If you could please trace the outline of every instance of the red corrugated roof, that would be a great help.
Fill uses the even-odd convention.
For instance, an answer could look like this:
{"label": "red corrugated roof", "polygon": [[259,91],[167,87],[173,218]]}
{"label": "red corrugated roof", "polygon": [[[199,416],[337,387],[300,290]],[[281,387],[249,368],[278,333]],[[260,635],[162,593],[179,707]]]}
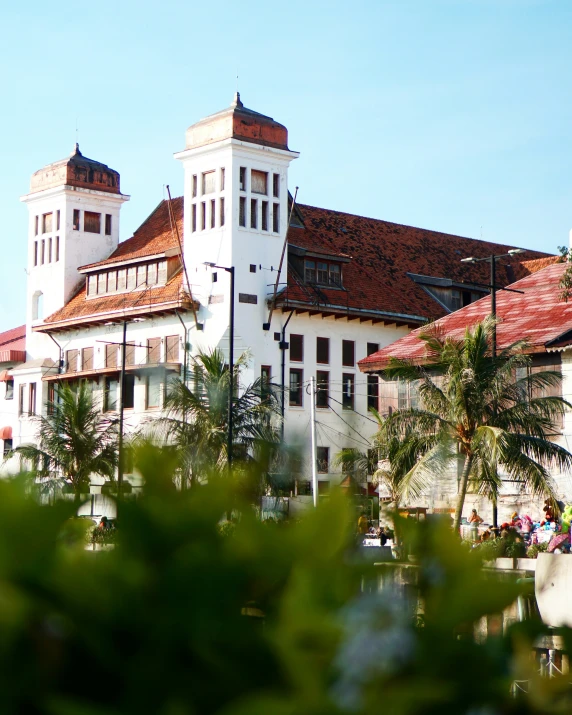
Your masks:
{"label": "red corrugated roof", "polygon": [[[554,257],[549,265],[509,286],[524,293],[501,291],[496,293],[498,323],[497,328],[497,347],[501,349],[519,340],[526,340],[529,344],[528,352],[544,352],[549,346],[572,344],[572,335],[566,335],[572,328],[572,302],[565,302],[560,299],[559,281],[566,268],[567,263],[554,263]],[[360,371],[380,370],[386,367],[390,358],[408,359],[422,364],[425,358],[425,344],[418,336],[425,328],[418,328],[409,334],[359,362]],[[491,304],[490,297],[486,297],[439,320],[434,323],[444,335],[461,338],[467,328],[482,320],[490,314]]]}
{"label": "red corrugated roof", "polygon": [[[287,289],[279,295],[279,304],[298,303],[344,306],[348,310],[373,310],[393,315],[406,315],[428,320],[436,319],[446,314],[446,310],[407,274],[409,273],[438,278],[447,278],[456,282],[489,284],[489,268],[485,263],[469,264],[461,263],[461,259],[469,256],[480,257],[507,252],[511,246],[483,241],[300,204],[297,208],[305,227],[291,227],[288,235],[289,245],[334,256],[349,256],[353,260],[343,265],[343,284],[345,291],[320,288],[320,297],[290,270]],[[497,280],[501,286],[532,272],[526,266],[527,259],[554,260],[546,254],[531,250],[502,262],[512,266],[512,275],[499,266]]]}

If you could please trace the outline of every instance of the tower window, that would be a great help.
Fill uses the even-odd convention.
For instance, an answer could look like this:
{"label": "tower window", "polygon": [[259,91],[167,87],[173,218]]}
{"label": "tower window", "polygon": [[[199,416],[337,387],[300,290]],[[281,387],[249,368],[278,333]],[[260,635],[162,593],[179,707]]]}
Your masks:
{"label": "tower window", "polygon": [[192,180],[192,197],[196,199],[197,194],[197,190],[198,184],[197,175],[193,175]]}
{"label": "tower window", "polygon": [[34,244],[34,266],[37,266],[38,264],[38,241],[35,241]]}
{"label": "tower window", "polygon": [[268,231],[268,220],[269,206],[268,201],[262,201],[262,208],[261,227],[263,231]]}
{"label": "tower window", "polygon": [[241,191],[246,191],[246,168],[244,167],[240,167],[239,174],[239,187]]}
{"label": "tower window", "polygon": [[225,201],[224,197],[220,197],[220,226],[224,226],[225,222]]}
{"label": "tower window", "polygon": [[101,215],[100,213],[85,211],[84,214],[84,231],[99,234],[101,231]]}
{"label": "tower window", "polygon": [[41,244],[41,264],[43,265],[45,262],[45,239],[42,239]]}
{"label": "tower window", "polygon": [[60,231],[60,210],[57,210],[56,213],[56,230]]}
{"label": "tower window", "polygon": [[225,169],[223,166],[220,170],[220,191],[224,191],[225,187]]}
{"label": "tower window", "polygon": [[52,261],[52,240],[51,236],[48,240],[48,263],[51,263]]}
{"label": "tower window", "polygon": [[250,219],[250,227],[254,229],[258,228],[257,227],[257,200],[255,199],[251,199],[251,204],[250,208],[251,212]]}
{"label": "tower window", "polygon": [[80,230],[80,210],[78,209],[74,209],[73,212],[73,230]]}
{"label": "tower window", "polygon": [[110,214],[106,214],[105,217],[105,235],[111,235],[112,231],[112,215]]}
{"label": "tower window", "polygon": [[191,215],[191,228],[192,232],[196,232],[197,228],[197,208],[196,204],[192,204]]}
{"label": "tower window", "polygon": [[273,196],[277,198],[279,197],[280,174],[273,174]]}
{"label": "tower window", "polygon": [[279,233],[280,229],[279,210],[279,204],[275,203],[274,205],[273,203],[273,232],[278,233]]}
{"label": "tower window", "polygon": [[210,171],[202,173],[202,193],[206,194],[215,192],[216,188],[216,176],[215,171]]}
{"label": "tower window", "polygon": [[38,235],[39,231],[39,216],[35,216],[35,235]]}
{"label": "tower window", "polygon": [[37,320],[42,319],[43,315],[43,295],[41,291],[36,291],[32,298],[32,319]]}
{"label": "tower window", "polygon": [[251,189],[252,193],[262,194],[266,195],[268,192],[267,188],[268,178],[268,174],[265,172],[254,170],[252,170],[251,175]]}
{"label": "tower window", "polygon": [[53,215],[50,211],[50,213],[43,214],[42,219],[42,233],[52,233]]}
{"label": "tower window", "polygon": [[239,225],[243,227],[247,226],[246,225],[246,197],[240,197],[239,202]]}
{"label": "tower window", "polygon": [[216,217],[216,206],[214,198],[210,203],[211,203],[210,219],[210,225],[211,229],[215,229]]}
{"label": "tower window", "polygon": [[201,206],[201,229],[204,230],[206,229],[206,203],[202,201]]}
{"label": "tower window", "polygon": [[59,260],[60,255],[59,251],[60,247],[60,241],[59,236],[56,236],[55,249],[55,261],[58,262]]}

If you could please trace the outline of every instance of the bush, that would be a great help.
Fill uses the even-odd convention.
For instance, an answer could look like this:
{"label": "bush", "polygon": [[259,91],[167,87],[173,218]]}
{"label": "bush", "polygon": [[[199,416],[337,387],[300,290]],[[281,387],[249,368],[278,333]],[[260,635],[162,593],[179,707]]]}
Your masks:
{"label": "bush", "polygon": [[528,549],[526,554],[528,558],[537,558],[538,554],[546,552],[548,545],[548,541],[543,543],[539,543],[530,545]]}

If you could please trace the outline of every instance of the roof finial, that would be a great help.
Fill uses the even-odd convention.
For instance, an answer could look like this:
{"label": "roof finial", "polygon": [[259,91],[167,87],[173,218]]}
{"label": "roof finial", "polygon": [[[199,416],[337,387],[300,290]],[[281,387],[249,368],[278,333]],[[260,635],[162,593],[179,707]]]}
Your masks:
{"label": "roof finial", "polygon": [[239,107],[243,107],[244,106],[240,98],[240,93],[237,91],[235,94],[234,100],[231,106]]}
{"label": "roof finial", "polygon": [[79,148],[79,143],[77,142],[76,141],[74,149],[71,155],[72,156],[82,156],[81,152]]}

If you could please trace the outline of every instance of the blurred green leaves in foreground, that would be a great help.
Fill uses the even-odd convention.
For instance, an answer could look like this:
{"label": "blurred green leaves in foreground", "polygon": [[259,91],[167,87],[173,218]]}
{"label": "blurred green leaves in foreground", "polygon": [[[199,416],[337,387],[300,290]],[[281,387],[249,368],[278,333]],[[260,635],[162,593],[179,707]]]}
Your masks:
{"label": "blurred green leaves in foreground", "polygon": [[[500,612],[515,599],[521,586],[485,575],[475,552],[468,552],[444,526],[427,524],[405,535],[420,565],[402,565],[417,572],[421,610],[384,576],[384,589],[378,590],[383,567],[366,563],[355,545],[355,507],[337,492],[299,522],[261,523],[228,479],[212,479],[209,485],[182,492],[172,487],[175,464],[168,455],[146,445],[137,456],[146,483],[142,497],[120,504],[117,547],[105,552],[85,551],[85,526],[74,518],[74,505],[66,501],[43,507],[26,494],[25,482],[0,482],[0,713],[67,715],[209,715],[285,715],[351,713],[484,715],[571,712],[569,677],[540,680],[531,657],[532,641],[544,630],[540,623],[517,624],[507,633],[478,644],[473,636],[473,626],[483,615]],[[514,679],[529,679],[531,695],[514,698],[510,688]],[[223,524],[230,507],[236,519],[233,527]]]}

